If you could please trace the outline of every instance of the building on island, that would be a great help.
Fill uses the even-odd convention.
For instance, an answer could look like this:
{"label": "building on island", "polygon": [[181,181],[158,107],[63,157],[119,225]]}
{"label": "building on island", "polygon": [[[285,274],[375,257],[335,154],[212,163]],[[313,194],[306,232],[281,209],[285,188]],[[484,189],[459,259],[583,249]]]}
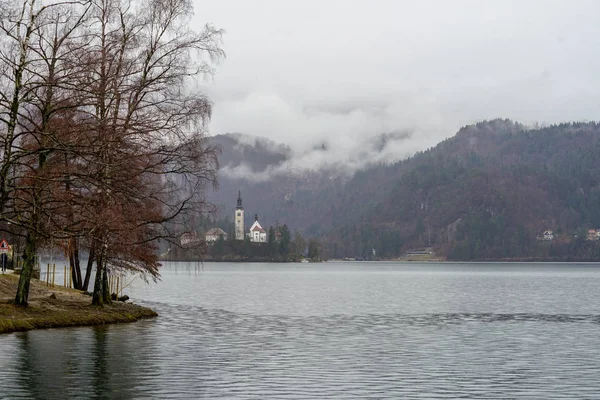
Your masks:
{"label": "building on island", "polygon": [[244,240],[245,235],[244,234],[245,230],[244,229],[244,210],[242,204],[241,191],[238,191],[238,195],[237,204],[235,211],[235,219],[234,217],[235,225],[235,240]]}
{"label": "building on island", "polygon": [[244,212],[241,195],[241,191],[238,191],[238,197],[234,217],[234,222],[235,240],[243,240],[247,237],[250,242],[261,243],[267,243],[267,232],[262,227],[258,221],[258,214],[255,214],[255,220],[247,233],[244,228]]}
{"label": "building on island", "polygon": [[217,242],[215,241],[219,240],[222,236],[223,240],[227,240],[228,234],[221,229],[219,228],[213,228],[208,231],[205,235],[205,241],[208,243],[213,242]]}
{"label": "building on island", "polygon": [[193,231],[189,232],[184,232],[180,237],[180,245],[183,247],[195,247],[199,245],[200,245],[201,241],[199,236],[197,232]]}
{"label": "building on island", "polygon": [[258,221],[258,214],[255,214],[255,220],[248,233],[247,234],[251,242],[262,243],[267,243],[267,234]]}

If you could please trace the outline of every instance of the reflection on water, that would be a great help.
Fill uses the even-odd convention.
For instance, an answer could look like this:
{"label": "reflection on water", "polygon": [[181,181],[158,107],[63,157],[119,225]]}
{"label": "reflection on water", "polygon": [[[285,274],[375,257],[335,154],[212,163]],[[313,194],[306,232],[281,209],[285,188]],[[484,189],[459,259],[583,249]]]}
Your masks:
{"label": "reflection on water", "polygon": [[278,398],[294,399],[321,398],[600,398],[600,353],[596,351],[600,346],[600,268],[562,265],[520,267],[443,265],[433,266],[359,264],[344,272],[340,266],[303,267],[247,265],[233,266],[207,264],[204,271],[173,264],[163,271],[164,281],[151,288],[139,286],[133,293],[137,301],[155,308],[161,317],[139,323],[90,328],[58,329],[0,336],[0,399],[35,398],[43,399],[228,398],[241,399]]}
{"label": "reflection on water", "polygon": [[[143,386],[138,383],[142,375],[142,381],[156,377],[156,366],[151,365],[157,361],[144,350],[147,338],[146,330],[121,331],[115,332],[109,325],[77,329],[56,329],[44,331],[34,331],[9,335],[7,341],[0,340],[1,365],[0,380],[2,384],[0,398],[5,399],[21,398],[54,399],[72,398],[117,399],[141,398],[151,396]],[[7,357],[8,351],[14,352],[15,358]]]}

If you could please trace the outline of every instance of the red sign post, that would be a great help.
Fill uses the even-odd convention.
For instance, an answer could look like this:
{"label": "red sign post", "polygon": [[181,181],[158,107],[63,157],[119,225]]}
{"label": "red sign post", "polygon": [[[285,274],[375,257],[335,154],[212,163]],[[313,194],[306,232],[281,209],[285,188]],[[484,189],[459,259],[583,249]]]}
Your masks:
{"label": "red sign post", "polygon": [[10,248],[10,246],[4,237],[0,243],[0,254],[6,254],[9,252]]}

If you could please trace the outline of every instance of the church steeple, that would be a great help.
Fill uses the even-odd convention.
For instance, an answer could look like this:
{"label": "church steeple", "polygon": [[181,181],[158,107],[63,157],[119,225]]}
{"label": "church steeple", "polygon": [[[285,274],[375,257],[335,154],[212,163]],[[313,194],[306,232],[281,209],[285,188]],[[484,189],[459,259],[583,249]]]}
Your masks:
{"label": "church steeple", "polygon": [[241,190],[239,190],[238,193],[237,205],[236,209],[243,209],[242,202],[241,194]]}
{"label": "church steeple", "polygon": [[244,240],[245,235],[244,226],[244,210],[242,204],[241,191],[238,191],[237,207],[234,213],[235,217],[234,216],[235,226],[235,240]]}

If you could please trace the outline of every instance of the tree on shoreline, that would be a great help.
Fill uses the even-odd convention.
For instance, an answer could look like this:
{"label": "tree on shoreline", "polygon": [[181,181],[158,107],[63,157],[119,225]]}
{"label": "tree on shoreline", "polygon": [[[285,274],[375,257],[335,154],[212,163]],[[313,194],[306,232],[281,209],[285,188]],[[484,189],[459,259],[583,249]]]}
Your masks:
{"label": "tree on shoreline", "polygon": [[45,4],[35,0],[24,0],[19,4],[3,2],[0,29],[4,35],[0,55],[0,141],[2,145],[2,158],[0,162],[0,218],[24,233],[25,239],[23,266],[15,299],[16,305],[27,305],[29,283],[37,256],[37,249],[42,242],[61,230],[54,223],[53,215],[57,215],[68,205],[58,202],[54,194],[57,187],[56,172],[51,165],[51,158],[65,149],[57,135],[66,111],[74,107],[68,85],[77,69],[69,66],[68,59],[73,56],[72,38],[83,23],[87,10],[85,1],[60,2]]}
{"label": "tree on shoreline", "polygon": [[[101,305],[109,301],[107,269],[135,271],[157,279],[159,266],[154,241],[160,238],[175,239],[179,233],[168,229],[167,222],[176,222],[186,211],[205,212],[211,208],[204,196],[206,185],[216,185],[217,148],[206,143],[205,128],[211,114],[211,102],[202,93],[190,89],[196,77],[211,76],[214,67],[224,56],[220,43],[223,32],[208,25],[199,33],[188,28],[192,7],[190,0],[153,0],[143,4],[125,0],[72,1],[50,9],[35,0],[22,0],[19,7],[6,8],[2,28],[10,39],[0,65],[0,138],[4,149],[0,167],[0,210],[4,218],[26,231],[24,265],[15,302],[26,306],[29,286],[38,246],[51,238],[64,241],[76,285],[86,287],[93,261],[96,265],[93,304]],[[82,238],[91,252],[86,274],[82,275],[78,261]]]}

